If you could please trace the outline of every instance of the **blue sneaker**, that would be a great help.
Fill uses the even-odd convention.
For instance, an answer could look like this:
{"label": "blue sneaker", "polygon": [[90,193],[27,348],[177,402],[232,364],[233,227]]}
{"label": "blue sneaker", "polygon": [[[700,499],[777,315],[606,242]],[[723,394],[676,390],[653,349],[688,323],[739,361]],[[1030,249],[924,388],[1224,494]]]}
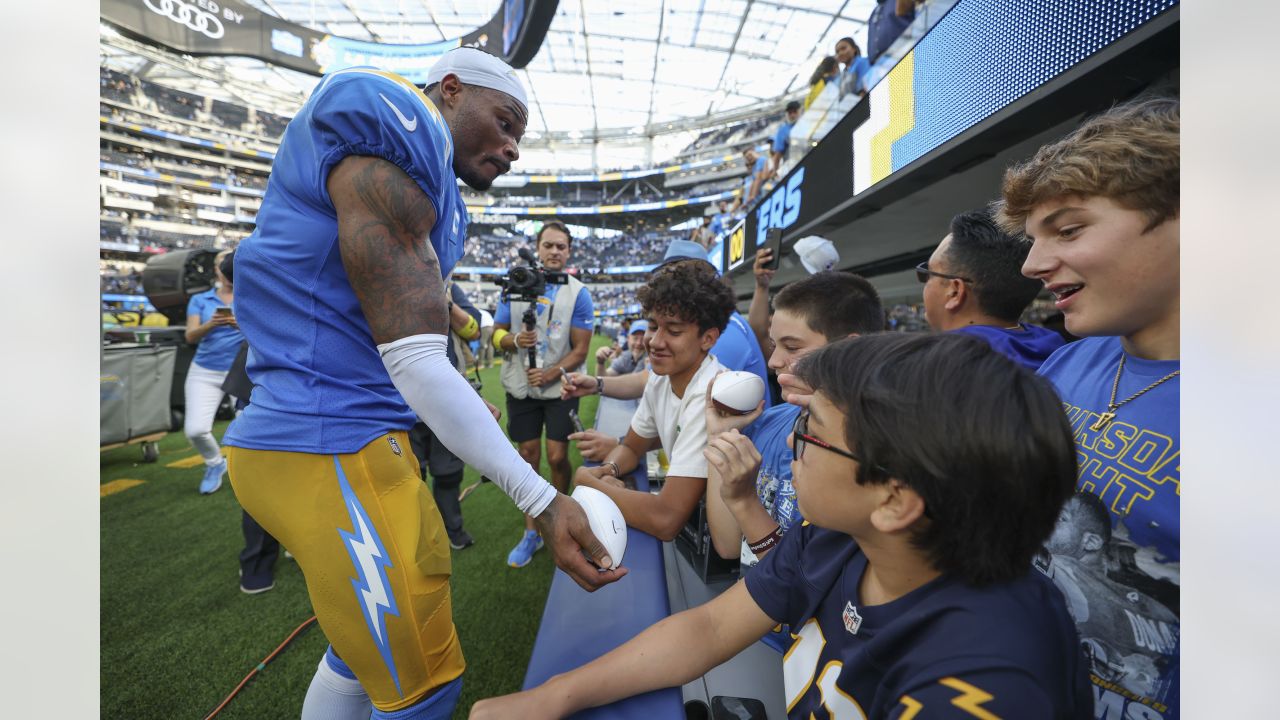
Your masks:
{"label": "blue sneaker", "polygon": [[207,467],[199,487],[199,492],[206,495],[211,494],[218,490],[221,486],[223,481],[223,476],[226,472],[227,468],[227,464],[225,459],[221,459],[217,465]]}
{"label": "blue sneaker", "polygon": [[543,547],[543,540],[535,530],[526,530],[521,540],[510,553],[507,560],[509,567],[518,568],[528,565],[535,553]]}

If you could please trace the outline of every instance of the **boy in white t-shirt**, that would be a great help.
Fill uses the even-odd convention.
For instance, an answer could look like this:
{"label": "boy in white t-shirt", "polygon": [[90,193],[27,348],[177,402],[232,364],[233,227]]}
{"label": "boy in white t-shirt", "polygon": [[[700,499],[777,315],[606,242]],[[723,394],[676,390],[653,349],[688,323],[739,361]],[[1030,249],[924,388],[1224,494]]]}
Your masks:
{"label": "boy in white t-shirt", "polygon": [[[702,453],[706,443],[705,394],[708,383],[723,367],[710,353],[734,310],[734,297],[708,263],[676,263],[658,271],[637,293],[652,334],[647,341],[651,373],[627,434],[598,467],[580,467],[575,475],[575,483],[603,491],[617,503],[628,525],[665,541],[674,539],[706,491],[707,462]],[[628,490],[618,478],[633,470],[646,452],[662,447],[671,460],[664,485],[658,494]]]}

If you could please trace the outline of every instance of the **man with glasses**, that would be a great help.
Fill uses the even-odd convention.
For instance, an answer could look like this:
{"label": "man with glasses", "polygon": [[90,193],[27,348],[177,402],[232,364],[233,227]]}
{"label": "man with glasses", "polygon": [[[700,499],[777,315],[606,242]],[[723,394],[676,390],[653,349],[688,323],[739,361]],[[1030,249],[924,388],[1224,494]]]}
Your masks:
{"label": "man with glasses", "polygon": [[[1075,451],[1069,424],[1050,385],[974,338],[959,335],[885,333],[835,342],[810,354],[798,365],[798,374],[815,392],[794,433],[796,492],[806,523],[787,534],[746,578],[710,602],[666,619],[600,659],[528,691],[475,704],[471,718],[558,717],[635,694],[689,682],[744,649],[780,623],[789,624],[796,639],[783,661],[788,717],[986,717],[1075,719],[1090,716],[1093,703],[1077,636],[1060,591],[1030,564],[1075,485]],[[981,417],[983,433],[956,432]]]}
{"label": "man with glasses", "polygon": [[1031,246],[1002,230],[985,209],[957,214],[951,221],[950,232],[937,247],[928,261],[916,266],[917,277],[923,285],[923,298],[927,320],[933,329],[974,335],[988,342],[998,351],[1032,370],[1037,369],[1064,341],[1058,334],[1043,328],[1020,323],[1019,318],[1041,289],[1039,283],[1022,275],[1021,269]]}

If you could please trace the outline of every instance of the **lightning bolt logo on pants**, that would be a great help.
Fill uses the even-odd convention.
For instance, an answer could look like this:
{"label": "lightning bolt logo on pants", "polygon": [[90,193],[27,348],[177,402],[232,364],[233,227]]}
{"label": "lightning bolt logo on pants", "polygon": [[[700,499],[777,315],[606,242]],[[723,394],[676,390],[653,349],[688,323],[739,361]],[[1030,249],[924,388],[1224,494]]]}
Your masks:
{"label": "lightning bolt logo on pants", "polygon": [[390,590],[386,571],[391,565],[384,547],[363,507],[350,485],[336,455],[335,466],[345,506],[351,518],[352,530],[337,529],[347,548],[357,575],[351,581],[371,635],[390,673],[398,693],[402,695],[398,675],[386,632],[386,615],[399,616],[394,596]]}

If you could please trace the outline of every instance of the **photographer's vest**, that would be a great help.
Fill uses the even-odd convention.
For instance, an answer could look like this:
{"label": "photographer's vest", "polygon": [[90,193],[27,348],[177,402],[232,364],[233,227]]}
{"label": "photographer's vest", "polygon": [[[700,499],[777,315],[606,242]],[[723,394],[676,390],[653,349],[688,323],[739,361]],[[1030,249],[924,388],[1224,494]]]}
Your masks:
{"label": "photographer's vest", "polygon": [[[561,382],[556,382],[537,389],[529,386],[526,372],[529,367],[528,354],[531,350],[537,351],[537,368],[544,368],[569,354],[571,347],[570,337],[574,310],[578,294],[584,287],[580,281],[570,275],[567,285],[558,289],[554,300],[547,311],[537,314],[537,345],[531,349],[519,348],[514,352],[504,350],[501,377],[506,392],[516,398],[559,399],[561,394]],[[530,303],[512,300],[510,304],[511,331],[512,335],[524,330],[522,315]],[[569,372],[575,368],[565,368]]]}

